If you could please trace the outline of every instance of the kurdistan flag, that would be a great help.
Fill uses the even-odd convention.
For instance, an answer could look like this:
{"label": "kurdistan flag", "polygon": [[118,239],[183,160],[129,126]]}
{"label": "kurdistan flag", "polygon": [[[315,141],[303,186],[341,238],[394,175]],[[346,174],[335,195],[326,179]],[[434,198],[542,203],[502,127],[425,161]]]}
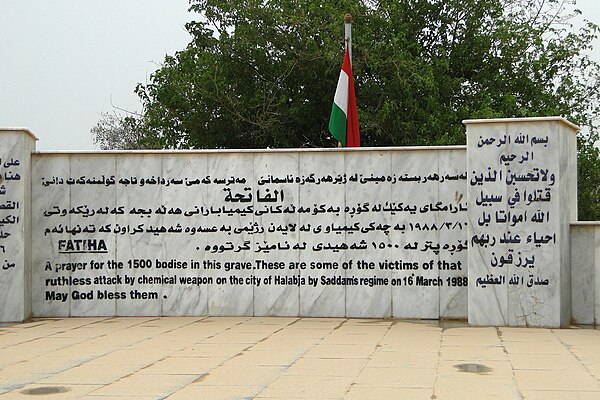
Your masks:
{"label": "kurdistan flag", "polygon": [[347,45],[344,60],[340,74],[334,99],[329,125],[329,130],[334,137],[345,147],[360,147],[359,127],[354,88],[354,83],[352,75],[352,68]]}

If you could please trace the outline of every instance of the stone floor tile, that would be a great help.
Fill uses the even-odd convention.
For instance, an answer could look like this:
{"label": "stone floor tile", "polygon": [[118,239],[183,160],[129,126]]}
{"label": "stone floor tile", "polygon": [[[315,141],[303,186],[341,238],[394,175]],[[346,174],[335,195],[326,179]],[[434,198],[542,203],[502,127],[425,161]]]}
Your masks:
{"label": "stone floor tile", "polygon": [[573,355],[567,354],[510,354],[509,358],[512,365],[515,370],[562,370],[581,366],[581,364]]}
{"label": "stone floor tile", "polygon": [[549,390],[596,391],[600,391],[600,382],[596,379],[588,374],[582,366],[576,369],[562,370],[515,370],[514,373],[519,386],[524,391]]}
{"label": "stone floor tile", "polygon": [[293,398],[314,399],[342,399],[350,387],[353,381],[352,377],[345,377],[323,376],[315,375],[311,376],[285,375],[278,378],[258,395],[255,399],[273,399]]}
{"label": "stone floor tile", "polygon": [[376,348],[376,345],[344,345],[338,344],[324,345],[318,344],[310,349],[304,356],[307,358],[344,358],[342,359],[351,358],[369,358]]}
{"label": "stone floor tile", "polygon": [[468,347],[458,346],[445,346],[440,349],[441,355],[441,360],[471,361],[475,362],[483,360],[506,360],[507,356],[502,346],[484,346],[480,347],[472,346]]}
{"label": "stone floor tile", "polygon": [[367,399],[388,400],[428,400],[432,399],[433,389],[403,388],[388,387],[382,388],[378,388],[370,386],[353,385],[344,397],[345,400],[363,400]]}
{"label": "stone floor tile", "polygon": [[373,368],[365,367],[358,376],[355,381],[357,385],[376,387],[393,387],[416,388],[433,388],[436,377],[436,369],[430,369],[394,368]]}
{"label": "stone floor tile", "polygon": [[255,366],[239,365],[231,366],[223,365],[212,371],[200,380],[191,384],[215,386],[221,385],[228,386],[234,386],[238,385],[247,386],[266,386],[275,380],[285,369],[285,367],[279,366]]}
{"label": "stone floor tile", "polygon": [[193,375],[153,375],[134,374],[102,387],[90,393],[90,395],[99,396],[97,395],[123,396],[123,398],[129,398],[129,396],[148,396],[165,397],[172,394],[199,378]]}
{"label": "stone floor tile", "polygon": [[538,341],[534,339],[530,341],[510,342],[503,341],[503,346],[509,354],[569,354],[569,350],[563,345],[557,341]]}
{"label": "stone floor tile", "polygon": [[367,359],[332,359],[310,358],[302,358],[298,360],[285,371],[285,375],[299,375],[310,376],[314,375],[325,376],[343,376],[356,377],[365,366],[367,362]]}
{"label": "stone floor tile", "polygon": [[404,352],[390,351],[381,351],[378,349],[371,356],[367,364],[368,367],[391,368],[436,368],[439,361],[439,353],[430,352],[428,353],[423,352],[417,353],[405,351]]}
{"label": "stone floor tile", "polygon": [[286,351],[272,350],[268,351],[262,350],[256,350],[248,349],[236,355],[227,361],[227,365],[254,365],[258,366],[263,365],[273,365],[288,366],[292,364],[303,355],[303,352],[297,351]]}
{"label": "stone floor tile", "polygon": [[523,396],[524,400],[596,400],[600,399],[600,391],[562,391],[523,391]]}
{"label": "stone floor tile", "polygon": [[120,367],[115,368],[104,366],[78,366],[48,377],[39,381],[40,384],[55,385],[61,385],[65,386],[72,385],[103,385],[112,383],[127,375],[129,372],[124,370]]}
{"label": "stone floor tile", "polygon": [[180,357],[167,357],[167,358],[160,360],[137,371],[139,374],[148,375],[200,375],[208,373],[224,363],[223,359],[217,358]]}
{"label": "stone floor tile", "polygon": [[445,400],[472,400],[487,399],[510,400],[512,399],[517,400],[521,399],[519,391],[513,379],[500,379],[489,377],[472,376],[468,376],[463,378],[449,377],[438,377],[435,384],[434,393],[436,399]]}
{"label": "stone floor tile", "polygon": [[78,399],[99,388],[101,386],[95,385],[57,385],[35,384],[31,384],[14,391],[0,395],[0,399],[30,399],[34,398],[55,399],[65,400]]}
{"label": "stone floor tile", "polygon": [[221,385],[217,386],[201,385],[191,385],[185,387],[168,397],[166,398],[169,400],[180,400],[201,399],[220,400],[243,399],[252,399],[265,388],[262,386],[244,386],[240,385],[236,386],[227,386]]}

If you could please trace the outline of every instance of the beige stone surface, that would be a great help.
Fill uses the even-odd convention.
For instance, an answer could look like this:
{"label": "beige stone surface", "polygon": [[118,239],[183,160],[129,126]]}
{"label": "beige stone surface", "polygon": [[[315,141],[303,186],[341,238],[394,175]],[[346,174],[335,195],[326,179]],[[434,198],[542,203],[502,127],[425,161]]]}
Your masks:
{"label": "beige stone surface", "polygon": [[600,382],[596,379],[588,374],[583,366],[578,368],[563,370],[515,370],[515,377],[519,385],[522,390],[548,390],[581,391],[600,391]]}
{"label": "beige stone surface", "polygon": [[153,376],[141,374],[132,374],[114,382],[104,386],[90,393],[94,395],[109,395],[113,396],[118,395],[126,398],[129,396],[137,396],[150,395],[158,398],[167,396],[188,385],[194,381],[196,377],[189,375],[155,375]]}
{"label": "beige stone surface", "polygon": [[436,369],[430,369],[396,368],[370,368],[368,367],[363,369],[356,379],[356,383],[361,386],[382,387],[426,388],[433,388],[436,376]]}
{"label": "beige stone surface", "polygon": [[266,386],[275,380],[279,375],[285,371],[285,368],[280,366],[247,366],[239,365],[233,366],[223,365],[210,373],[202,381],[192,384],[217,386],[221,385]]}
{"label": "beige stone surface", "polygon": [[[179,400],[202,399],[222,400],[241,399],[249,399],[253,398],[265,388],[261,386],[245,386],[241,385],[231,386],[225,385],[213,386],[205,385],[201,386],[196,385],[185,387],[167,398],[170,400]],[[97,398],[96,400],[105,400],[103,399]]]}
{"label": "beige stone surface", "polygon": [[343,376],[356,377],[365,366],[368,360],[366,359],[358,359],[354,358],[350,359],[338,359],[316,358],[301,358],[288,368],[285,372],[286,375],[294,375],[309,376],[313,375],[326,376]]}
{"label": "beige stone surface", "polygon": [[582,365],[580,361],[577,358],[570,354],[510,354],[510,360],[513,368],[517,370],[560,370],[576,368]]}
{"label": "beige stone surface", "polygon": [[514,380],[509,378],[501,378],[481,377],[470,375],[462,378],[450,377],[439,377],[436,382],[434,393],[437,399],[449,400],[490,399],[501,399],[505,400],[514,399],[520,399],[519,389],[515,384]]}
{"label": "beige stone surface", "polygon": [[299,375],[295,376],[289,375],[285,375],[280,377],[271,384],[255,398],[262,399],[268,398],[273,399],[291,398],[314,399],[339,399],[343,398],[353,382],[353,378],[344,376],[340,377],[314,375],[310,376]]}
{"label": "beige stone surface", "polygon": [[501,346],[445,346],[440,349],[441,355],[441,360],[466,361],[491,360],[507,360],[507,355],[503,347]]}
{"label": "beige stone surface", "polygon": [[101,387],[97,385],[81,385],[83,384],[65,386],[59,385],[52,385],[49,387],[57,388],[64,388],[65,392],[55,392],[54,394],[36,395],[36,390],[43,390],[50,385],[38,384],[32,384],[23,387],[16,391],[0,395],[0,399],[30,399],[34,398],[55,399],[68,400],[81,398],[87,394]]}
{"label": "beige stone surface", "polygon": [[246,350],[236,355],[227,361],[227,365],[239,365],[274,366],[278,365],[283,366],[287,366],[291,365],[303,355],[303,352],[294,350],[250,350]]}
{"label": "beige stone surface", "polygon": [[525,400],[598,400],[600,397],[600,391],[595,391],[590,392],[588,391],[567,391],[563,390],[557,391],[549,391],[546,390],[542,391],[524,391],[523,396]]}
{"label": "beige stone surface", "polygon": [[405,400],[427,400],[432,398],[433,393],[433,389],[399,388],[394,387],[394,388],[387,387],[383,388],[375,388],[371,386],[364,386],[357,385],[352,386],[344,398],[346,400],[363,400],[367,399],[388,400],[396,400],[400,399]]}
{"label": "beige stone surface", "polygon": [[570,353],[567,347],[557,341],[540,341],[533,339],[530,341],[508,342],[504,342],[504,347],[509,354],[556,354],[558,355]]}
{"label": "beige stone surface", "polygon": [[328,345],[324,344],[317,344],[304,354],[304,357],[311,358],[327,358],[348,359],[355,358],[362,359],[370,357],[373,352],[375,351],[376,345],[359,345],[337,344],[332,344]]}
{"label": "beige stone surface", "polygon": [[369,359],[367,365],[369,367],[377,367],[381,368],[386,367],[413,368],[436,368],[439,362],[439,352],[429,352],[431,353],[419,352],[420,353],[406,351],[402,352],[396,351],[380,351],[378,348]]}
{"label": "beige stone surface", "polygon": [[124,317],[107,318],[40,319],[23,324],[4,325],[0,329],[0,399],[33,398],[23,390],[62,387],[64,392],[34,397],[49,399],[76,399],[99,400],[122,399],[355,399],[451,400],[456,399],[583,400],[600,399],[600,331],[593,329],[547,329],[468,327],[463,323],[383,319],[207,317],[189,318]]}

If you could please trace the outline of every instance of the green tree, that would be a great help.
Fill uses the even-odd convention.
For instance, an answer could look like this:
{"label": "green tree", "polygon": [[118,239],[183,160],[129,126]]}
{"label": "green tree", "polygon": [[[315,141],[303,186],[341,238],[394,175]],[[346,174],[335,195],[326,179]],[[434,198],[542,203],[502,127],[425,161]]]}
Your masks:
{"label": "green tree", "polygon": [[588,135],[584,135],[579,138],[578,149],[578,220],[588,220],[596,221],[600,220],[600,149],[594,145],[600,139],[597,134],[592,134]]}
{"label": "green tree", "polygon": [[139,149],[144,148],[140,116],[132,113],[120,114],[115,111],[102,113],[99,121],[91,130],[92,137],[94,145],[98,146],[103,150],[114,150],[112,149],[124,150]]}
{"label": "green tree", "polygon": [[[598,133],[600,67],[585,55],[599,30],[592,22],[575,33],[568,23],[576,13],[567,0],[324,0],[192,0],[190,9],[198,18],[186,26],[193,38],[187,48],[165,59],[164,65],[151,76],[150,83],[135,88],[145,108],[139,122],[143,147],[168,148],[242,148],[336,146],[326,127],[343,55],[343,15],[349,11],[353,16],[353,65],[361,130],[361,142],[365,146],[459,144],[465,141],[463,119],[478,118],[562,115],[576,123],[590,128],[590,136]],[[592,193],[583,191],[600,186],[597,173],[583,168],[597,168],[591,140],[582,138],[580,157],[587,159],[579,175],[588,177],[579,197],[592,200]]]}

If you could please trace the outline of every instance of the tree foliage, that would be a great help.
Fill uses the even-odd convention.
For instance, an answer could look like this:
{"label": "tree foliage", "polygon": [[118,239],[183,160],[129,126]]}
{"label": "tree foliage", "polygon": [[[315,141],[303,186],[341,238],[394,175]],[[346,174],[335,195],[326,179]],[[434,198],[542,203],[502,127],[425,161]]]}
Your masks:
{"label": "tree foliage", "polygon": [[[143,114],[136,122],[142,147],[167,148],[216,148],[329,147],[337,145],[326,129],[343,54],[343,15],[349,11],[353,16],[353,65],[363,146],[459,144],[465,141],[463,119],[561,115],[578,124],[590,127],[590,136],[598,132],[600,67],[586,56],[599,27],[589,22],[576,33],[568,23],[576,13],[567,0],[235,0],[190,0],[195,20],[185,25],[193,38],[187,48],[168,57],[146,85],[139,84],[135,90],[143,104]],[[589,161],[586,165],[598,167],[590,140],[582,140],[580,156]],[[586,185],[600,186],[598,175],[586,174],[580,171],[580,176],[589,176]]]}
{"label": "tree foliage", "polygon": [[142,137],[143,133],[140,125],[142,121],[140,117],[135,115],[130,114],[122,115],[114,111],[102,113],[99,121],[91,130],[92,137],[94,145],[98,146],[103,150],[128,150],[144,148]]}

